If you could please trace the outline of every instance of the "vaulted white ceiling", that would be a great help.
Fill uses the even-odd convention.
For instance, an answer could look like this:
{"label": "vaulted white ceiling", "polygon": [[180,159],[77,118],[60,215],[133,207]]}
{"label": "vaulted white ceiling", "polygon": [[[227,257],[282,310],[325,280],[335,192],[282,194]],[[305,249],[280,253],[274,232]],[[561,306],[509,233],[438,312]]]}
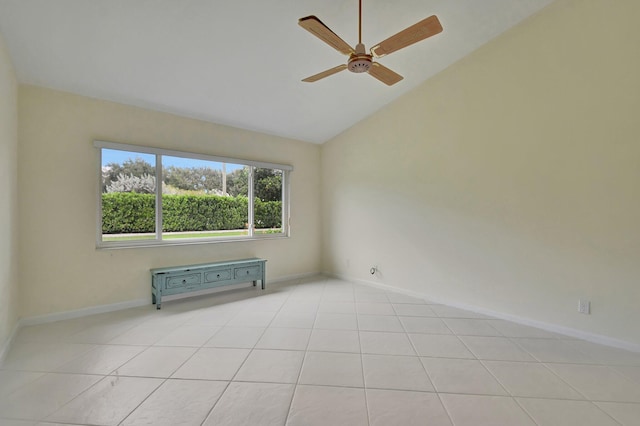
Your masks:
{"label": "vaulted white ceiling", "polygon": [[297,25],[298,18],[314,14],[352,46],[357,43],[358,0],[257,0],[237,1],[203,0],[0,0],[0,31],[8,46],[20,82],[51,88],[320,144],[340,133],[548,4],[547,0],[363,0],[363,41],[368,48],[426,17],[436,13],[444,28],[443,33],[380,59],[381,63],[405,77],[399,84],[389,87],[367,75],[342,72],[315,83],[303,83],[300,79],[346,62],[346,58]]}

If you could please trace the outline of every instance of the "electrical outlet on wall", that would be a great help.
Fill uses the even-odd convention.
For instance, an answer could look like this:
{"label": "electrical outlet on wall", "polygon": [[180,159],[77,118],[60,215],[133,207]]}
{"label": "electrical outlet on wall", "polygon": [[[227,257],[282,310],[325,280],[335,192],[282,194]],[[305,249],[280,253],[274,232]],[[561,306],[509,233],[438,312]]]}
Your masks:
{"label": "electrical outlet on wall", "polygon": [[579,299],[578,304],[578,312],[584,314],[590,314],[590,301],[583,299]]}

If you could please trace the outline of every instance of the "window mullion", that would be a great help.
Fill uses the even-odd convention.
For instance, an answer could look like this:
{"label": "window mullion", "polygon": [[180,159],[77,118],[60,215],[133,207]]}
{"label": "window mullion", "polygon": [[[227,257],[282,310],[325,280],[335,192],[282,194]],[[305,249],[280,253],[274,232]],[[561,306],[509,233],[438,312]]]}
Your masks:
{"label": "window mullion", "polygon": [[248,224],[248,233],[249,237],[253,237],[254,233],[254,183],[255,167],[249,167],[248,186],[248,219],[249,223]]}
{"label": "window mullion", "polygon": [[103,182],[102,159],[102,149],[98,149],[98,164],[100,165],[98,173],[98,191],[97,204],[98,202],[97,220],[98,226],[96,230],[96,240],[99,246],[103,240],[103,216],[102,212],[103,192]]}
{"label": "window mullion", "polygon": [[282,171],[282,195],[281,199],[282,205],[282,232],[288,236],[290,235],[290,229],[289,198],[289,171]]}
{"label": "window mullion", "polygon": [[155,201],[155,207],[156,213],[155,217],[156,237],[158,241],[162,240],[162,173],[163,169],[162,162],[162,155],[156,153],[156,163],[155,178],[156,182]]}

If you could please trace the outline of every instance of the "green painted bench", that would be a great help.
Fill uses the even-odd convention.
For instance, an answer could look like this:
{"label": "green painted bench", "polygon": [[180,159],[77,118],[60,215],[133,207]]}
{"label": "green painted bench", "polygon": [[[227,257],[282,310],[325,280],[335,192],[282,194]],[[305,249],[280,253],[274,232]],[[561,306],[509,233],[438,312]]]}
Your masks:
{"label": "green painted bench", "polygon": [[247,282],[252,282],[255,287],[260,280],[262,289],[266,287],[266,259],[254,258],[192,265],[157,268],[151,269],[152,283],[152,302],[156,305],[157,309],[161,309],[162,296],[166,296],[186,293]]}

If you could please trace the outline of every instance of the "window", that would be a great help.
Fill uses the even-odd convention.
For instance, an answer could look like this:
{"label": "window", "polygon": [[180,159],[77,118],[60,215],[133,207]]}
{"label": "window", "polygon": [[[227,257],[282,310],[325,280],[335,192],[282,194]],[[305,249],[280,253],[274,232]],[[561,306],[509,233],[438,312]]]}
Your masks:
{"label": "window", "polygon": [[225,241],[288,236],[288,179],[291,166],[173,151],[96,141],[94,145],[100,150],[100,189],[97,239],[99,247],[109,247]]}

